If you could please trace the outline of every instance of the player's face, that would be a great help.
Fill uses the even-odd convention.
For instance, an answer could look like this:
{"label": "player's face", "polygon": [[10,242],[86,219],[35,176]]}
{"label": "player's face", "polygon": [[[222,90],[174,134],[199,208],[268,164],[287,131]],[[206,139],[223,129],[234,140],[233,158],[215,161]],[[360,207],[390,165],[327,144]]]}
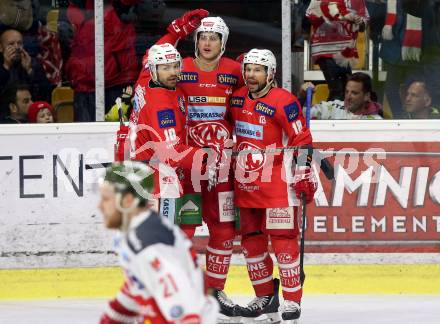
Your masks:
{"label": "player's face", "polygon": [[417,82],[413,82],[409,87],[406,94],[405,101],[405,110],[410,113],[418,112],[425,109],[429,107],[431,103],[431,99],[427,94],[424,87],[423,83]]}
{"label": "player's face", "polygon": [[100,187],[100,197],[101,199],[99,203],[98,207],[102,213],[105,226],[110,229],[117,229],[121,227],[122,223],[122,217],[121,213],[117,210],[116,205],[116,199],[115,190],[114,186],[106,182],[104,182]]}
{"label": "player's face", "polygon": [[267,74],[266,67],[262,65],[256,64],[246,64],[244,70],[244,77],[248,88],[250,93],[257,93],[261,91],[265,87],[267,83]]}
{"label": "player's face", "polygon": [[179,74],[180,74],[180,63],[176,62],[175,63],[161,64],[157,66],[157,74],[159,82],[167,88],[171,89],[176,87],[177,82]]}
{"label": "player's face", "polygon": [[220,35],[218,33],[210,32],[203,32],[199,34],[199,36],[197,45],[198,49],[199,57],[206,60],[210,61],[215,60],[219,56],[221,52],[221,48],[222,44]]}
{"label": "player's face", "polygon": [[370,101],[370,93],[364,93],[362,83],[354,81],[348,81],[345,90],[345,96],[344,105],[347,110],[353,113],[355,113],[363,109],[366,103]]}

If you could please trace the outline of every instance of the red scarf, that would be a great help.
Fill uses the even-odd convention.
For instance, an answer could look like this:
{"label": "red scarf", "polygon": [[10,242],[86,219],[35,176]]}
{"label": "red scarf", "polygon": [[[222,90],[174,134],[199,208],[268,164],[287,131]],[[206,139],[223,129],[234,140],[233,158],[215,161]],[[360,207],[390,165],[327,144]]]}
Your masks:
{"label": "red scarf", "polygon": [[358,58],[358,53],[356,47],[356,43],[359,26],[343,18],[349,14],[354,13],[362,17],[365,23],[369,20],[368,13],[365,6],[364,0],[312,0],[307,10],[306,15],[311,22],[315,30],[312,37],[311,44],[311,50],[312,56],[315,61],[320,57],[332,57],[340,66],[355,65]]}
{"label": "red scarf", "polygon": [[[422,39],[422,22],[421,18],[416,17],[406,13],[406,28],[403,39],[402,44],[401,56],[403,61],[420,61]],[[396,23],[397,17],[397,2],[402,0],[387,0],[387,12],[385,24],[382,31],[382,35],[385,40],[393,40],[392,26]]]}

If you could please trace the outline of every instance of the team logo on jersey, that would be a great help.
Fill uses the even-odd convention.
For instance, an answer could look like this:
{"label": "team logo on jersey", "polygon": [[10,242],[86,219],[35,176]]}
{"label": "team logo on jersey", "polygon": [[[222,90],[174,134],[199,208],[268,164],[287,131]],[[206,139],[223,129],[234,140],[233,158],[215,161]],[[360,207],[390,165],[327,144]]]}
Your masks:
{"label": "team logo on jersey", "polygon": [[228,86],[233,86],[237,85],[238,81],[238,79],[235,75],[229,74],[217,74],[217,81],[219,84],[230,85]]}
{"label": "team logo on jersey", "polygon": [[275,113],[276,109],[273,107],[261,102],[259,102],[255,105],[254,110],[254,111],[269,117],[273,117]]}
{"label": "team logo on jersey", "polygon": [[172,109],[166,109],[157,112],[157,116],[160,129],[161,128],[166,128],[176,126],[176,120],[174,112]]}
{"label": "team logo on jersey", "polygon": [[244,97],[231,97],[230,102],[230,106],[236,108],[242,108],[244,104]]}
{"label": "team logo on jersey", "polygon": [[194,121],[220,120],[223,120],[226,112],[226,108],[223,106],[188,106],[188,119]]}
{"label": "team logo on jersey", "polygon": [[181,73],[178,78],[178,82],[183,83],[197,83],[199,78],[198,77],[198,73],[194,72],[181,72]]}
{"label": "team logo on jersey", "polygon": [[202,147],[206,146],[209,144],[220,144],[218,145],[225,144],[226,140],[230,138],[230,132],[222,123],[216,122],[204,122],[189,128],[189,134],[192,140],[198,145]]}
{"label": "team logo on jersey", "polygon": [[263,139],[263,127],[260,125],[251,124],[246,122],[237,121],[235,125],[235,131],[237,136],[240,136],[254,139],[261,140]]}
{"label": "team logo on jersey", "polygon": [[186,113],[185,108],[185,100],[183,96],[178,96],[178,106],[182,113],[184,114]]}
{"label": "team logo on jersey", "polygon": [[237,158],[237,163],[240,168],[245,171],[249,172],[256,171],[260,170],[263,166],[265,162],[265,156],[259,147],[252,143],[246,142],[242,142],[237,146],[237,151],[239,151]]}
{"label": "team logo on jersey", "polygon": [[188,98],[188,102],[191,103],[212,103],[225,104],[226,102],[226,97],[205,96],[204,96],[189,96]]}
{"label": "team logo on jersey", "polygon": [[[171,318],[176,319],[181,317],[184,312],[183,307],[179,305],[176,305],[172,307],[171,306],[170,313]],[[170,296],[166,296],[164,297],[168,297]]]}
{"label": "team logo on jersey", "polygon": [[285,106],[284,108],[288,121],[291,122],[295,121],[298,117],[299,113],[299,109],[300,110],[297,103],[295,102]]}

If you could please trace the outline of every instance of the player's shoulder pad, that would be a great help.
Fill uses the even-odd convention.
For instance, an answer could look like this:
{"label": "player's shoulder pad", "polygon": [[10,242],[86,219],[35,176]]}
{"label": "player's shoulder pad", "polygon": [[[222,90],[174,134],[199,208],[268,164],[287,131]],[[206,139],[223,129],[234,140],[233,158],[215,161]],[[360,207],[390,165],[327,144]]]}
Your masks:
{"label": "player's shoulder pad", "polygon": [[193,62],[194,58],[189,56],[188,56],[182,59],[182,69],[184,69],[188,67],[192,64],[193,64]]}
{"label": "player's shoulder pad", "polygon": [[223,64],[230,67],[237,68],[241,69],[241,64],[235,60],[232,59],[227,57],[223,57],[220,59]]}
{"label": "player's shoulder pad", "polygon": [[271,90],[275,96],[283,100],[289,99],[292,100],[297,100],[297,97],[289,91],[285,89],[280,87],[276,87]]}
{"label": "player's shoulder pad", "polygon": [[242,86],[242,87],[236,90],[232,93],[232,96],[241,96],[246,97],[248,92],[248,90],[247,86]]}
{"label": "player's shoulder pad", "polygon": [[236,61],[226,57],[222,57],[221,60],[221,64],[220,69],[221,71],[225,71],[228,73],[230,73],[237,77],[239,79],[242,77],[241,72],[241,65],[240,63]]}
{"label": "player's shoulder pad", "polygon": [[152,212],[149,217],[144,220],[134,231],[129,232],[128,236],[127,243],[130,249],[136,254],[148,247],[157,244],[174,245],[175,237],[172,229],[164,224],[158,214],[154,212]]}
{"label": "player's shoulder pad", "polygon": [[242,87],[232,93],[231,97],[229,100],[229,106],[232,108],[242,108],[244,105],[247,94],[247,87],[245,86]]}

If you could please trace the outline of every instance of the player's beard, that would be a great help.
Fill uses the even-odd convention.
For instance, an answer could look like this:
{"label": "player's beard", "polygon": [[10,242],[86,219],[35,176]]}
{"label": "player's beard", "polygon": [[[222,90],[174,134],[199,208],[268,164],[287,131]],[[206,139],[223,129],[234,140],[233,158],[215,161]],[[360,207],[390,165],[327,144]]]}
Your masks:
{"label": "player's beard", "polygon": [[267,83],[268,82],[264,82],[262,83],[258,83],[258,85],[256,89],[254,90],[252,90],[250,89],[251,94],[252,93],[258,93],[264,89],[266,87]]}
{"label": "player's beard", "polygon": [[162,86],[166,88],[171,90],[176,88],[177,82],[177,75],[175,78],[176,78],[175,82],[170,80],[174,78],[173,77],[170,77],[165,80],[165,82],[161,80],[159,80]]}

